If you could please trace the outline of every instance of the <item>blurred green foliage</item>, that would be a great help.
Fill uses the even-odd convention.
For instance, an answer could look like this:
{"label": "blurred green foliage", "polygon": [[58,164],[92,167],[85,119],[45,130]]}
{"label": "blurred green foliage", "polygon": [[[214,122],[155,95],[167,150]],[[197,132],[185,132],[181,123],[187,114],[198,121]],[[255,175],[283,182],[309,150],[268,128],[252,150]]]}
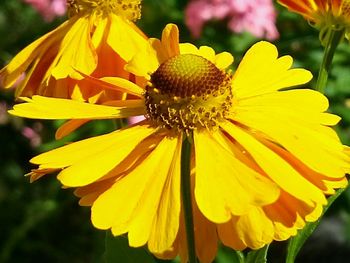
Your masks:
{"label": "blurred green foliage", "polygon": [[[63,190],[53,176],[48,176],[30,185],[29,179],[23,176],[33,168],[28,162],[30,158],[39,153],[62,145],[66,142],[104,133],[114,129],[114,125],[111,121],[92,122],[62,141],[54,141],[54,133],[61,122],[43,122],[43,129],[40,133],[43,143],[38,147],[31,146],[30,141],[22,135],[23,127],[33,127],[37,122],[7,116],[0,124],[0,262],[70,262],[74,263],[87,262],[103,262],[105,232],[93,229],[91,225],[89,208],[79,206],[71,190]],[[197,45],[210,45],[217,51],[230,51],[235,57],[235,68],[249,46],[259,40],[247,33],[237,35],[228,30],[224,21],[215,21],[207,24],[200,39],[193,39],[184,23],[184,10],[187,0],[144,0],[142,20],[137,23],[148,36],[160,37],[162,28],[169,22],[179,25],[181,42],[191,42]],[[296,262],[346,262],[350,255],[350,192],[346,191],[331,208],[318,229],[304,247]],[[13,55],[35,39],[54,28],[66,18],[61,18],[47,24],[31,7],[18,0],[0,0],[0,66],[5,65]],[[291,54],[295,60],[295,66],[301,66],[310,70],[317,76],[318,67],[321,61],[322,49],[318,40],[318,32],[312,28],[300,16],[288,12],[279,6],[275,6],[279,13],[277,23],[281,38],[275,42],[282,54]],[[350,145],[350,112],[345,100],[350,97],[350,42],[344,41],[337,50],[326,94],[330,100],[330,111],[342,116],[342,121],[336,128],[344,144]],[[271,245],[269,256],[270,262],[284,262],[286,242],[277,242]],[[221,247],[215,262],[220,263],[238,262],[233,250]],[[2,90],[0,94],[0,103],[11,109],[13,102],[13,92]],[[312,88],[315,83],[315,79],[308,85]]]}

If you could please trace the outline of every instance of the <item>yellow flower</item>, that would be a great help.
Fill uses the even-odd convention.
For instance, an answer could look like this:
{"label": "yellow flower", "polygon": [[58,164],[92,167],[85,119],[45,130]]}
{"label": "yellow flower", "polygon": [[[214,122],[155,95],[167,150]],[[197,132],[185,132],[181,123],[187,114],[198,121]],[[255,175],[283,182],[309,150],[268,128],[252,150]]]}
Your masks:
{"label": "yellow flower", "polygon": [[320,37],[322,42],[324,43],[324,40],[327,36],[328,30],[344,30],[347,38],[349,39],[350,35],[350,1],[348,0],[284,0],[278,0],[279,3],[286,7],[291,11],[301,14],[305,19],[309,21],[322,31],[320,31]]}
{"label": "yellow flower", "polygon": [[16,96],[25,96],[40,95],[52,97],[69,98],[92,102],[102,102],[109,98],[120,99],[122,95],[119,91],[96,88],[82,78],[78,72],[82,72],[96,77],[115,76],[132,80],[132,75],[124,70],[125,63],[138,51],[146,47],[147,43],[146,37],[130,20],[137,20],[140,16],[140,0],[125,0],[121,1],[111,0],[67,0],[69,19],[57,28],[43,36],[26,47],[13,58],[8,65],[0,71],[0,78],[4,87],[9,89],[24,72],[26,73],[25,79],[20,84],[16,91]]}
{"label": "yellow flower", "polygon": [[[92,206],[92,224],[99,229],[111,229],[114,235],[128,234],[130,246],[137,247],[147,244],[150,251],[160,258],[172,258],[179,254],[185,262],[187,255],[180,192],[180,157],[182,141],[185,134],[193,134],[192,168],[191,172],[196,251],[201,262],[211,262],[216,255],[218,242],[237,250],[247,248],[257,249],[275,240],[284,240],[292,236],[308,222],[317,220],[327,202],[325,195],[333,194],[335,189],[347,186],[345,174],[349,169],[349,157],[334,131],[330,127],[339,122],[339,117],[325,112],[328,107],[328,101],[321,93],[307,89],[289,89],[307,82],[313,77],[309,71],[302,69],[291,69],[292,58],[288,56],[278,57],[276,46],[267,42],[259,42],[248,50],[235,73],[225,69],[234,61],[230,53],[215,54],[214,50],[205,46],[199,48],[187,43],[179,44],[178,27],[170,24],[163,30],[162,40],[150,39],[150,46],[146,52],[137,54],[127,66],[128,70],[149,80],[145,88],[115,77],[109,84],[114,88],[139,97],[134,100],[107,102],[103,105],[89,104],[83,102],[37,96],[23,99],[28,103],[17,104],[10,113],[18,116],[48,119],[93,119],[122,118],[144,114],[147,119],[129,127],[104,135],[82,140],[34,157],[30,162],[40,166],[31,173],[31,179],[35,180],[48,173],[58,171],[58,179],[66,187],[74,187],[82,205]],[[106,85],[102,80],[87,78],[95,84]]]}

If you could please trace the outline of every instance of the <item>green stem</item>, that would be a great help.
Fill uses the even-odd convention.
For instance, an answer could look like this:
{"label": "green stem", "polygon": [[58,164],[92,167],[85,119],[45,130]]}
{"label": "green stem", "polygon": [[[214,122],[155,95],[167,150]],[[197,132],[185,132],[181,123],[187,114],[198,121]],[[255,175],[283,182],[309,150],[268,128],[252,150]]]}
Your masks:
{"label": "green stem", "polygon": [[189,263],[196,263],[197,261],[195,249],[194,227],[193,218],[192,204],[191,187],[190,165],[191,159],[191,144],[187,136],[182,143],[181,156],[181,187],[182,199],[184,211],[184,217],[186,233]]}
{"label": "green stem", "polygon": [[330,29],[328,33],[329,34],[325,42],[325,47],[324,51],[323,58],[319,72],[316,86],[316,90],[322,93],[324,93],[325,88],[328,78],[330,71],[331,66],[335,51],[337,47],[343,38],[344,36],[344,30],[334,30]]}
{"label": "green stem", "polygon": [[239,263],[245,263],[246,262],[244,253],[241,251],[236,251],[236,253],[238,260]]}
{"label": "green stem", "polygon": [[113,119],[114,127],[116,129],[120,129],[126,126],[125,121],[124,119]]}

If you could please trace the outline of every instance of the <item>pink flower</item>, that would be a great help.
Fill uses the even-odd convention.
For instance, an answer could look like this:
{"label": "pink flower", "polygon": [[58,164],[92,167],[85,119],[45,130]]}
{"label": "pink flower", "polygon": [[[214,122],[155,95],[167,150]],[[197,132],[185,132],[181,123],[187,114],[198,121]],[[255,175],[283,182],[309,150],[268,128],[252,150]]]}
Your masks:
{"label": "pink flower", "polygon": [[276,12],[272,0],[251,0],[247,1],[239,0],[192,0],[186,8],[186,23],[194,37],[199,37],[201,33],[203,26],[207,21],[215,19],[218,20],[228,19],[228,27],[233,31],[239,33],[247,31],[259,38],[263,38],[265,37],[270,40],[278,38],[279,34],[275,25],[276,17]]}
{"label": "pink flower", "polygon": [[30,145],[33,147],[36,147],[40,145],[42,141],[41,139],[40,132],[42,131],[43,127],[41,123],[37,122],[38,123],[34,123],[33,127],[29,127],[27,126],[23,127],[22,132],[21,130],[22,135],[30,141]]}
{"label": "pink flower", "polygon": [[9,117],[7,113],[8,108],[6,102],[2,101],[0,101],[0,125],[4,125],[8,123],[9,119]]}
{"label": "pink flower", "polygon": [[138,116],[135,116],[128,118],[128,124],[131,125],[139,122],[145,119],[146,118],[142,115]]}
{"label": "pink flower", "polygon": [[43,125],[39,122],[35,122],[31,127],[27,126],[24,126],[24,122],[23,121],[10,116],[7,112],[9,108],[9,107],[5,101],[0,101],[0,126],[3,125],[10,125],[21,132],[22,136],[23,136],[29,140],[30,144],[33,148],[38,146],[42,143],[41,135],[40,135],[43,129]]}
{"label": "pink flower", "polygon": [[55,17],[64,15],[66,11],[66,0],[24,0],[24,2],[29,4],[33,6],[42,16],[42,17],[48,22],[52,21]]}

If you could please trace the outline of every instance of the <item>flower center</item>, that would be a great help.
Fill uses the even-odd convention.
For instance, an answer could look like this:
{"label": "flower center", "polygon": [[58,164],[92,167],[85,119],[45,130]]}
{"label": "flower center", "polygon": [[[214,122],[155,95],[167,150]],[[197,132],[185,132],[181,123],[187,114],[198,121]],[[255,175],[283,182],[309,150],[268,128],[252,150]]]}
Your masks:
{"label": "flower center", "polygon": [[125,18],[129,20],[134,21],[141,17],[141,0],[67,0],[68,12],[69,16],[73,16],[79,13],[88,13],[90,14],[95,12],[100,15],[107,15],[113,13],[117,15]]}
{"label": "flower center", "polygon": [[350,16],[350,0],[343,0],[342,7],[342,12],[345,17],[349,18]]}
{"label": "flower center", "polygon": [[233,96],[231,86],[232,77],[230,73],[226,73],[218,68],[211,62],[203,57],[191,54],[183,54],[171,58],[164,62],[151,76],[151,82],[146,86],[145,99],[148,117],[158,126],[188,133],[192,130],[205,128],[209,130],[213,130],[217,128],[219,123],[224,120],[232,105]]}

